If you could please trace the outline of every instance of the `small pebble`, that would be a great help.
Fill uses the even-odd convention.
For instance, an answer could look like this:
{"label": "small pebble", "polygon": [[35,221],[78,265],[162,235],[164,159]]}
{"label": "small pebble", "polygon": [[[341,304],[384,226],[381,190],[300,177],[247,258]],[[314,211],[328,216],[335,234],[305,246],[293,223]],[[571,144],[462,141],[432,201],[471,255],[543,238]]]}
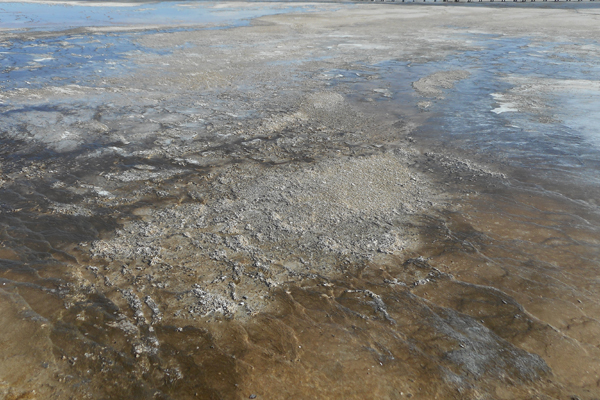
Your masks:
{"label": "small pebble", "polygon": [[255,394],[251,394],[249,397],[249,399],[255,399],[257,396]]}

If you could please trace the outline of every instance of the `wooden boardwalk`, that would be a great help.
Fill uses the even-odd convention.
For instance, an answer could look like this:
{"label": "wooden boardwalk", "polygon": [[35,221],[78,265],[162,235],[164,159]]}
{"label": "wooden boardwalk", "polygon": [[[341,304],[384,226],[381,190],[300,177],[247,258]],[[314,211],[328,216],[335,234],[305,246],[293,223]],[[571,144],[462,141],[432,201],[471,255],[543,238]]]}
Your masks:
{"label": "wooden boardwalk", "polygon": [[[363,2],[369,2],[406,3],[480,3],[484,2],[488,3],[499,2],[517,2],[521,3],[530,2],[559,2],[563,3],[568,2],[594,2],[597,0],[356,0]],[[597,1],[600,3],[600,0]]]}

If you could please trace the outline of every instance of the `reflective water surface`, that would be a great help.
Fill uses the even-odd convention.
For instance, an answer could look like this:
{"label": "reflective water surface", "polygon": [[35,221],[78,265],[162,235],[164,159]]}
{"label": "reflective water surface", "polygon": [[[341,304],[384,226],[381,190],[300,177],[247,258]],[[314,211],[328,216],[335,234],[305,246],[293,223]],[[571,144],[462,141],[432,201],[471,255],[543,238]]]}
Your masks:
{"label": "reflective water surface", "polygon": [[2,2],[0,9],[0,28],[5,29],[63,30],[67,28],[90,27],[115,27],[140,28],[151,25],[167,26],[178,25],[197,25],[204,24],[210,26],[240,26],[247,24],[247,20],[260,16],[301,10],[306,11],[310,10],[310,5],[298,7],[283,3],[273,5],[269,7],[259,4],[246,3],[241,5],[221,5],[217,3],[199,2],[157,2],[153,3],[131,2],[54,2],[50,3],[41,1],[28,3],[14,2]]}

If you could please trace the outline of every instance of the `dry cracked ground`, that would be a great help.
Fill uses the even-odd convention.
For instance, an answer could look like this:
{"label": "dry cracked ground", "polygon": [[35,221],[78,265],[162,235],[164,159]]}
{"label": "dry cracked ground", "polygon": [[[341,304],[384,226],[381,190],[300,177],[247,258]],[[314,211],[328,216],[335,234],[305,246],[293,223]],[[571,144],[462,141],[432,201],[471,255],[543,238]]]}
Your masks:
{"label": "dry cracked ground", "polygon": [[[598,11],[592,7],[471,7],[322,3],[310,10],[256,18],[247,26],[224,28],[95,28],[48,32],[4,31],[0,43],[7,51],[17,45],[48,46],[70,54],[95,43],[111,47],[126,41],[131,47],[116,60],[105,60],[80,76],[53,76],[43,84],[2,90],[0,205],[0,399],[326,399],[593,399],[600,398],[599,208],[515,186],[511,168],[418,139],[435,106],[472,74],[458,67],[433,68],[407,80],[406,93],[398,95],[379,67],[386,61],[424,66],[479,47],[466,34],[494,35],[566,43],[593,42],[598,36]],[[517,84],[503,99],[552,123],[544,95],[558,84],[541,79]],[[593,56],[598,44],[564,50],[581,57]],[[30,72],[44,70],[29,63]]]}

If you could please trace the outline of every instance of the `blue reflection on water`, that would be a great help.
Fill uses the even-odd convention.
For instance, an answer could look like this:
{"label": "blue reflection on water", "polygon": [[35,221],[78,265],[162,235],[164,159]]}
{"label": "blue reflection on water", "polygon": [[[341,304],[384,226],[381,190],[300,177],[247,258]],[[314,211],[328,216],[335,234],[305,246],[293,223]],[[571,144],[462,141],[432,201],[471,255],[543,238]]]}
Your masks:
{"label": "blue reflection on water", "polygon": [[51,84],[52,85],[79,84],[94,85],[92,77],[99,76],[105,78],[124,74],[135,65],[128,61],[128,53],[134,51],[143,51],[149,53],[165,53],[167,50],[158,50],[147,48],[136,43],[135,38],[140,33],[121,33],[117,34],[88,34],[64,35],[35,39],[14,39],[0,53],[1,85],[4,90],[27,87],[36,88]]}
{"label": "blue reflection on water", "polygon": [[268,6],[243,3],[238,7],[226,6],[220,6],[216,3],[188,2],[167,2],[144,4],[123,3],[119,6],[110,5],[110,3],[92,3],[88,5],[84,3],[62,4],[34,3],[0,3],[0,28],[7,29],[30,28],[28,29],[42,28],[46,30],[63,30],[68,28],[101,26],[166,25],[191,24],[191,25],[224,24],[235,26],[247,24],[247,19],[261,16],[294,11],[309,11],[312,6],[302,6],[277,4]]}
{"label": "blue reflection on water", "polygon": [[[494,37],[477,42],[484,49],[467,52],[444,63],[444,69],[465,69],[471,71],[471,76],[457,84],[454,90],[448,91],[446,99],[435,106],[435,111],[440,115],[431,122],[439,125],[445,141],[508,161],[511,165],[527,168],[543,169],[547,171],[560,170],[571,173],[580,170],[580,177],[598,182],[597,173],[600,169],[600,148],[598,138],[598,111],[600,107],[600,92],[591,93],[577,88],[569,91],[568,83],[575,80],[592,81],[600,78],[600,64],[591,65],[575,56],[560,53],[559,43],[533,44],[528,38],[515,38]],[[542,121],[530,110],[522,110],[497,114],[491,111],[500,105],[492,95],[505,93],[514,86],[509,78],[539,78],[565,84],[565,89],[553,88],[533,94],[543,96],[544,107],[554,121]],[[530,90],[536,91],[535,84]],[[526,80],[526,84],[536,81]]]}
{"label": "blue reflection on water", "polygon": [[[67,31],[62,35],[8,39],[0,43],[0,89],[7,90],[18,88],[36,88],[48,85],[85,84],[90,87],[100,84],[96,77],[107,78],[124,74],[136,66],[129,59],[128,54],[134,51],[157,54],[166,53],[171,50],[157,50],[142,46],[135,40],[137,36],[157,32],[156,28],[141,31],[107,32],[89,32],[71,33]],[[188,2],[164,2],[148,4],[99,5],[87,6],[76,2],[72,5],[39,3],[0,3],[0,29],[25,28],[29,31],[42,30],[55,32],[77,27],[110,26],[126,25],[130,27],[154,25],[169,25],[160,32],[171,32],[189,29],[217,29],[248,25],[251,18],[279,13],[312,10],[312,6],[298,6],[291,4],[260,4],[242,3],[238,6],[223,6],[216,3]]]}
{"label": "blue reflection on water", "polygon": [[[428,116],[415,134],[441,149],[453,149],[463,151],[480,159],[498,162],[524,171],[522,177],[532,176],[532,181],[562,182],[600,188],[600,55],[590,52],[584,56],[567,53],[560,46],[568,45],[580,48],[585,45],[597,46],[596,42],[567,43],[534,41],[530,38],[480,34],[456,34],[473,43],[473,50],[463,51],[434,62],[412,63],[401,60],[393,60],[350,70],[332,70],[327,72],[332,85],[346,85],[362,107],[376,107],[398,117]],[[420,97],[411,84],[438,71],[468,70],[471,76],[456,83],[454,89],[444,90],[443,99]],[[507,112],[495,113],[502,103],[498,95],[510,93],[511,89],[520,86],[519,79],[525,86],[530,85],[534,97],[531,106]],[[432,102],[424,115],[416,105],[421,101]],[[378,96],[374,88],[386,88],[393,96]],[[548,86],[542,89],[534,84],[538,78]],[[584,89],[585,82],[595,83],[594,88]],[[535,96],[541,96],[539,104],[535,104]],[[536,113],[538,105],[543,108],[541,114]],[[530,100],[526,92],[525,102]]]}

